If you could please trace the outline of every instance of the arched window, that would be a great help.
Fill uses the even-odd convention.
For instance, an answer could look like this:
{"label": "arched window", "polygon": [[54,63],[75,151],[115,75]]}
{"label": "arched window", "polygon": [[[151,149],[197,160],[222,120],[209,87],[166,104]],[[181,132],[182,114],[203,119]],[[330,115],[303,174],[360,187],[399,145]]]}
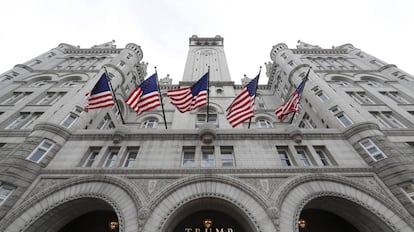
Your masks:
{"label": "arched window", "polygon": [[61,84],[60,87],[73,87],[79,85],[81,82],[74,80],[71,80],[67,81]]}
{"label": "arched window", "polygon": [[273,128],[273,123],[268,120],[264,118],[261,118],[256,120],[256,124],[258,128]]}
{"label": "arched window", "polygon": [[208,118],[207,115],[207,107],[204,107],[200,109],[197,114],[197,119],[196,124],[202,124],[206,123],[213,124],[217,124],[217,111],[215,108],[211,107],[209,107]]}
{"label": "arched window", "polygon": [[349,87],[352,85],[348,82],[343,80],[336,80],[332,83],[335,84],[336,86],[343,87]]}
{"label": "arched window", "polygon": [[380,83],[376,81],[368,80],[367,82],[367,86],[368,85],[372,87],[382,87],[382,83],[381,85]]}
{"label": "arched window", "polygon": [[157,128],[158,124],[158,119],[151,117],[153,118],[149,118],[143,121],[141,125],[141,128],[152,129],[153,129]]}
{"label": "arched window", "polygon": [[39,87],[43,86],[47,84],[46,81],[40,80],[42,81],[37,81],[29,85],[29,87]]}

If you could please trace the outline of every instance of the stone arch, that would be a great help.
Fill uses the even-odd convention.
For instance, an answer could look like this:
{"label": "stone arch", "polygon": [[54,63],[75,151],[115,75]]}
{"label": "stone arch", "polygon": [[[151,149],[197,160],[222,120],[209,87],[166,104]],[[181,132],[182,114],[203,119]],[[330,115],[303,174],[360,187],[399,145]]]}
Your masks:
{"label": "stone arch", "polygon": [[271,216],[269,217],[267,210],[268,204],[264,197],[256,191],[245,184],[234,178],[221,176],[212,175],[204,176],[184,178],[170,185],[160,192],[149,202],[148,206],[152,212],[146,221],[143,231],[167,231],[166,228],[174,218],[182,207],[196,200],[205,199],[212,199],[215,201],[223,201],[244,216],[244,220],[248,220],[252,228],[257,232],[261,231],[271,232],[276,231],[273,225]]}
{"label": "stone arch", "polygon": [[267,120],[270,124],[271,122],[271,128],[274,128],[274,123],[278,121],[276,119],[272,114],[268,113],[257,113],[254,118],[254,122],[257,124],[259,120]]}
{"label": "stone arch", "polygon": [[355,78],[360,80],[363,81],[373,81],[378,82],[383,84],[385,81],[389,81],[386,78],[380,75],[372,74],[357,74],[356,73]]}
{"label": "stone arch", "polygon": [[297,231],[297,224],[301,211],[304,209],[305,205],[314,199],[321,197],[334,197],[349,202],[357,206],[374,216],[376,221],[377,220],[387,226],[387,231],[411,231],[414,226],[413,220],[404,209],[398,203],[391,200],[387,197],[358,183],[352,181],[344,177],[335,176],[323,174],[309,175],[293,178],[281,186],[279,191],[273,193],[271,198],[276,200],[274,207],[278,209],[281,213],[280,220],[280,231]]}
{"label": "stone arch", "polygon": [[43,74],[41,75],[36,75],[25,78],[26,83],[29,85],[39,81],[52,81],[52,80],[56,79],[57,75],[53,74],[49,74],[43,75]]}
{"label": "stone arch", "polygon": [[[80,215],[72,215],[72,217],[64,217],[65,213],[78,210],[74,206],[76,201],[84,201],[89,198],[91,200],[87,202],[100,202],[112,209],[116,214],[120,223],[119,231],[126,232],[138,230],[136,222],[139,214],[139,209],[142,204],[141,199],[144,199],[144,195],[138,190],[133,188],[125,180],[116,177],[102,176],[89,176],[85,177],[73,178],[47,188],[31,197],[22,203],[7,216],[3,221],[4,223],[0,225],[0,231],[47,231],[48,225],[45,221],[52,220],[61,222],[54,225],[54,228],[59,228]],[[80,209],[80,213],[85,212]],[[65,218],[61,220],[60,217]],[[62,210],[66,209],[70,211]]]}
{"label": "stone arch", "polygon": [[337,75],[339,74],[329,74],[324,77],[325,81],[342,81],[349,82],[347,83],[353,84],[355,80],[354,77],[353,77],[349,75],[343,74]]}
{"label": "stone arch", "polygon": [[[215,112],[219,114],[223,114],[225,112],[222,106],[216,103],[212,102],[210,102],[209,105],[209,110],[213,110],[213,112]],[[200,112],[200,111],[204,111],[204,113],[207,108],[207,106],[203,106],[192,112],[190,113],[195,114],[196,114]]]}
{"label": "stone arch", "polygon": [[64,83],[64,82],[71,81],[75,81],[86,82],[90,79],[89,75],[82,73],[78,73],[76,74],[72,74],[64,75],[60,77],[59,76],[58,85],[60,85]]}

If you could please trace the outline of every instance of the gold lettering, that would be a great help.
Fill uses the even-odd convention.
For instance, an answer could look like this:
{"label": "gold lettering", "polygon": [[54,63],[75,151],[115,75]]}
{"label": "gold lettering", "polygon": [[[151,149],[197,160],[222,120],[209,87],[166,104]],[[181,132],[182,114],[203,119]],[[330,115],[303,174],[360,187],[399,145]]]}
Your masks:
{"label": "gold lettering", "polygon": [[216,232],[224,232],[224,229],[222,227],[221,229],[217,228],[216,227]]}
{"label": "gold lettering", "polygon": [[233,229],[232,228],[228,228],[227,231],[228,232],[233,232]]}
{"label": "gold lettering", "polygon": [[191,232],[192,230],[192,228],[185,228],[185,231],[187,232]]}
{"label": "gold lettering", "polygon": [[199,228],[195,228],[195,232],[201,232],[201,229]]}

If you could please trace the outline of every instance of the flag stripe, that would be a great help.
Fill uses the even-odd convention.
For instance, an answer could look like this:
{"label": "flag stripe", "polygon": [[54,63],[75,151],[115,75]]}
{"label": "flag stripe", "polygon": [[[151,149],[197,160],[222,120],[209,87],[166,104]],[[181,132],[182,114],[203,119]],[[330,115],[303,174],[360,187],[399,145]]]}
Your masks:
{"label": "flag stripe", "polygon": [[245,86],[240,94],[235,97],[235,98],[227,109],[226,117],[232,127],[235,127],[246,121],[254,116],[254,110],[253,110],[255,99],[257,84],[260,73],[256,77]]}
{"label": "flag stripe", "polygon": [[299,102],[306,82],[308,78],[309,71],[308,71],[305,77],[301,82],[295,91],[286,103],[282,105],[275,110],[275,114],[279,117],[278,118],[281,122],[291,113],[300,111],[299,110]]}
{"label": "flag stripe", "polygon": [[114,101],[113,96],[109,87],[109,84],[105,73],[104,72],[98,81],[95,85],[91,92],[87,94],[88,100],[87,106],[85,107],[85,111],[87,111],[90,109],[96,109],[103,108],[111,106],[113,106],[115,102]]}
{"label": "flag stripe", "polygon": [[157,81],[157,74],[155,73],[150,77],[145,80],[138,86],[133,90],[129,96],[125,101],[135,112],[139,115],[145,112],[153,109],[161,105],[158,88]]}
{"label": "flag stripe", "polygon": [[168,90],[168,96],[170,99],[171,104],[175,105],[180,112],[185,112],[194,110],[207,104],[208,96],[207,92],[208,82],[208,78],[209,72],[202,76],[199,81],[190,87],[184,87],[179,89],[173,90]]}

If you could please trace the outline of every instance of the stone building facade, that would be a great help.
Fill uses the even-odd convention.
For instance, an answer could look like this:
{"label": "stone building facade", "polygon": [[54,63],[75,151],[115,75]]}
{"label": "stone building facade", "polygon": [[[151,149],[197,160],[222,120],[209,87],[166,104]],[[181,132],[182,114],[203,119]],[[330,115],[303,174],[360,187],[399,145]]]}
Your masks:
{"label": "stone building facade", "polygon": [[[225,56],[222,36],[204,38],[193,36],[189,38],[189,51],[182,81],[177,85],[167,76],[159,80],[165,111],[165,123],[161,107],[138,116],[123,102],[134,87],[145,79],[148,73],[141,46],[131,43],[124,48],[116,48],[113,41],[86,49],[63,44],[0,75],[0,232],[35,231],[62,232],[71,231],[216,232],[241,232],[354,231],[364,232],[379,231],[414,232],[414,90],[413,76],[348,44],[326,49],[299,41],[296,48],[289,48],[283,43],[273,46],[261,77],[267,76],[269,82],[258,87],[255,105],[255,118],[233,129],[225,118],[226,108],[243,87],[232,81]],[[204,74],[208,65],[211,71],[209,117],[205,107],[183,115],[171,105],[166,94],[167,90],[191,85]],[[115,107],[84,112],[85,94],[93,88],[105,65],[120,107]],[[300,112],[280,123],[273,111],[288,99],[307,72],[312,67],[302,96]],[[245,76],[241,83],[247,83],[251,79]]]}

